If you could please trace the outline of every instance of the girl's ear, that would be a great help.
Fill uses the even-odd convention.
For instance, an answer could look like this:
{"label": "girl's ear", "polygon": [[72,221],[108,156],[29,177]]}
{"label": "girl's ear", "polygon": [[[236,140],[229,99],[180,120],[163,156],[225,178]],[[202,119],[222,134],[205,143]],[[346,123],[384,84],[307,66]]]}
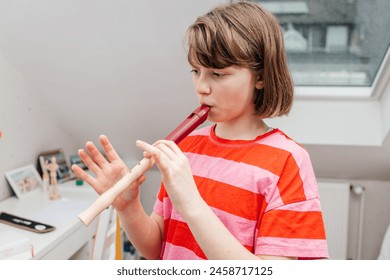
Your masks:
{"label": "girl's ear", "polygon": [[259,90],[264,88],[264,82],[261,76],[263,75],[259,74],[258,74],[256,79],[255,88]]}

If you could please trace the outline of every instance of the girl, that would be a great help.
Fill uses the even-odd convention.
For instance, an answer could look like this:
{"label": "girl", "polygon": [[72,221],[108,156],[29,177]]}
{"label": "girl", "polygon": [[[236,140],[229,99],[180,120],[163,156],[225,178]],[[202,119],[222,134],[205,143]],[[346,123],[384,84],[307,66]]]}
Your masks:
{"label": "girl", "polygon": [[[198,19],[188,29],[188,59],[192,69],[194,87],[200,104],[210,106],[208,119],[213,125],[194,131],[178,145],[170,141],[160,140],[152,145],[137,140],[137,146],[144,150],[144,157],[153,157],[161,173],[162,182],[152,215],[147,216],[139,200],[139,185],[146,179],[143,175],[112,203],[120,216],[122,225],[129,239],[144,257],[150,259],[270,259],[328,258],[324,226],[315,177],[308,154],[303,148],[278,129],[268,127],[263,119],[287,114],[292,106],[293,96],[293,87],[287,64],[280,27],[273,15],[255,3],[241,2],[217,7]],[[72,166],[75,173],[101,193],[114,184],[123,170],[129,171],[104,135],[99,138],[109,161],[105,159],[90,141],[86,146],[88,153],[80,149],[79,156],[96,175],[95,179],[76,166]]]}

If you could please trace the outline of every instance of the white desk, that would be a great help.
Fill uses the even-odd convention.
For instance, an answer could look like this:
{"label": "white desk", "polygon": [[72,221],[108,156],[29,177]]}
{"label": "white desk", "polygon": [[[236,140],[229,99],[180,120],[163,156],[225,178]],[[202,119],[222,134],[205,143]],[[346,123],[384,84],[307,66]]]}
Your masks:
{"label": "white desk", "polygon": [[88,185],[76,186],[75,181],[69,181],[59,186],[60,200],[53,201],[48,198],[48,195],[42,192],[22,199],[12,197],[0,202],[0,211],[6,212],[12,214],[51,225],[57,227],[54,231],[46,233],[35,233],[0,223],[0,233],[11,230],[16,231],[29,239],[33,248],[32,254],[26,253],[16,255],[15,258],[20,259],[69,259],[77,252],[84,247],[89,244],[91,237],[95,231],[96,227],[96,220],[88,227],[82,224],[77,217],[83,210],[90,206],[97,196],[94,190]]}

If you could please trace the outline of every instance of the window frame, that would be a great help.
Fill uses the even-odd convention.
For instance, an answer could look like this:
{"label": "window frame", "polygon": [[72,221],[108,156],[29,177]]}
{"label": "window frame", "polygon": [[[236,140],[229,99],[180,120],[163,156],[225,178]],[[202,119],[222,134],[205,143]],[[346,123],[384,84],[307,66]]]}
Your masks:
{"label": "window frame", "polygon": [[300,85],[295,87],[296,96],[300,98],[309,99],[379,99],[382,95],[387,85],[390,81],[390,52],[388,47],[386,52],[379,67],[371,86],[348,86],[350,85],[342,86],[308,86]]}

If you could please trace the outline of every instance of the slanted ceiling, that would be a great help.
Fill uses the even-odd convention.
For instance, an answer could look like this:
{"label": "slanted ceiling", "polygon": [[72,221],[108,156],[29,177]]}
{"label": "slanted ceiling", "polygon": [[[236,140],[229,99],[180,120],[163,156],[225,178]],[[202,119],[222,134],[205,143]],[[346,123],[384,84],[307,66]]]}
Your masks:
{"label": "slanted ceiling", "polygon": [[60,127],[67,131],[81,146],[87,139],[96,138],[101,133],[108,134],[125,153],[134,146],[134,142],[138,137],[150,141],[164,136],[182,118],[198,105],[192,87],[190,70],[186,60],[184,38],[186,29],[190,23],[212,6],[222,1],[199,1],[188,3],[181,1],[54,1],[47,0],[28,1],[0,1],[0,49],[11,65],[17,69],[30,86],[32,92],[50,108]]}

